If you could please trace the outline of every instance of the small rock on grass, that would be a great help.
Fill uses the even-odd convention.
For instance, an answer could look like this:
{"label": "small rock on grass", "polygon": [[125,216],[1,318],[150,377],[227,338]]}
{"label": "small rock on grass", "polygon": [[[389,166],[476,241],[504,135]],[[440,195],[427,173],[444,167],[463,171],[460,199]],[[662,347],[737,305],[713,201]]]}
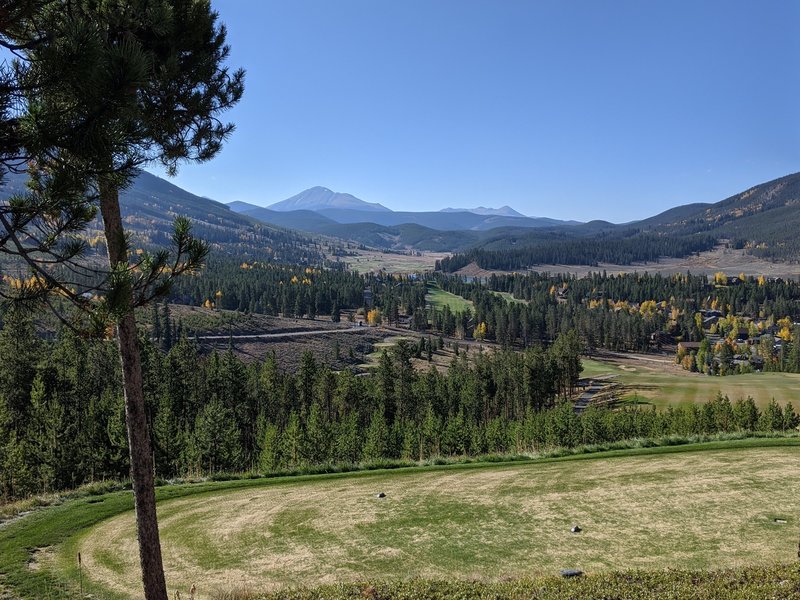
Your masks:
{"label": "small rock on grass", "polygon": [[561,576],[566,578],[579,577],[583,575],[583,572],[577,569],[563,569],[559,572]]}

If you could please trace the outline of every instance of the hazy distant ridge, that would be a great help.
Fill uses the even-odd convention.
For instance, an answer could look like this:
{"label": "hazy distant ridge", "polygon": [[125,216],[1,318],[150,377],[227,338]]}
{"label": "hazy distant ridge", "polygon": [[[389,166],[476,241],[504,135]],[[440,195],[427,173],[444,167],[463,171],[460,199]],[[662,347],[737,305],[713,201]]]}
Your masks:
{"label": "hazy distant ridge", "polygon": [[491,216],[526,217],[526,216],[510,207],[507,204],[499,208],[495,208],[479,206],[474,208],[452,208],[450,207],[442,209],[438,212],[452,213],[453,212],[469,212],[480,215]]}

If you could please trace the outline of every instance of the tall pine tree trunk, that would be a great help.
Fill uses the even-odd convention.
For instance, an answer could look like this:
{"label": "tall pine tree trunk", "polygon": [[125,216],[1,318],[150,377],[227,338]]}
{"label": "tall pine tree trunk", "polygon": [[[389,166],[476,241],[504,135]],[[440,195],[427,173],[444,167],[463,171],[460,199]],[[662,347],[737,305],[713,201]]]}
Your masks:
{"label": "tall pine tree trunk", "polygon": [[[152,455],[145,410],[141,361],[135,317],[131,307],[116,325],[123,376],[123,383],[133,491],[135,504],[137,530],[145,600],[168,600],[163,568],[156,509]],[[103,221],[110,265],[112,269],[128,267],[128,255],[119,203],[119,190],[113,183],[101,178],[100,185],[100,209]],[[125,300],[130,308],[132,300],[131,288],[127,287],[125,293],[129,296]]]}

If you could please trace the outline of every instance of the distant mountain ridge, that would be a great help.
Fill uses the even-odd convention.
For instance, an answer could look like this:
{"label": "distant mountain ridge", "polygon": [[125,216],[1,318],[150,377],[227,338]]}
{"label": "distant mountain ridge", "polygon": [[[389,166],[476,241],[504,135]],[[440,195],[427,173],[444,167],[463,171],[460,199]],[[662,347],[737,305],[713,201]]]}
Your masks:
{"label": "distant mountain ridge", "polygon": [[495,208],[479,206],[474,208],[452,208],[450,207],[442,209],[438,212],[452,213],[453,212],[469,212],[480,215],[489,216],[496,216],[519,217],[523,218],[526,216],[507,205],[505,205],[499,208]]}
{"label": "distant mountain ridge", "polygon": [[[325,187],[317,186],[304,191],[288,199],[263,207],[243,202],[233,202],[228,205],[232,210],[275,225],[330,235],[348,235],[350,239],[367,244],[374,243],[377,226],[392,228],[415,225],[415,228],[405,227],[385,234],[395,247],[404,247],[404,240],[417,244],[425,244],[425,237],[419,234],[421,226],[432,233],[431,239],[442,239],[431,231],[485,231],[501,227],[533,228],[565,226],[577,223],[545,218],[529,218],[507,206],[498,209],[482,207],[471,209],[446,209],[438,211],[394,211],[380,204],[366,202],[350,194],[335,192]],[[482,236],[464,236],[464,241],[475,241]],[[413,232],[409,238],[401,232]],[[445,236],[447,240],[455,236]]]}

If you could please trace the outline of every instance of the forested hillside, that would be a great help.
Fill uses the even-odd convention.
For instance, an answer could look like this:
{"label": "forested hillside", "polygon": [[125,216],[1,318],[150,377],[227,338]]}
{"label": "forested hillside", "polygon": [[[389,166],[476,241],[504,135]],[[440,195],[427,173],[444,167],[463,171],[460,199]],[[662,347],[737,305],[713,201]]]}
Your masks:
{"label": "forested hillside", "polygon": [[663,257],[679,258],[713,248],[717,239],[710,235],[676,236],[654,235],[625,231],[620,233],[610,233],[586,236],[566,235],[560,232],[536,233],[499,236],[476,247],[437,262],[437,269],[447,272],[454,272],[474,262],[483,269],[498,270],[524,270],[540,264],[587,265],[596,266],[600,263],[630,265],[635,263],[655,261]]}
{"label": "forested hillside", "polygon": [[[156,473],[163,478],[233,471],[265,472],[334,463],[345,465],[396,458],[416,460],[439,456],[531,451],[536,449],[676,434],[685,435],[742,430],[784,430],[796,427],[798,420],[793,408],[772,403],[762,414],[749,398],[732,404],[727,398],[663,411],[589,409],[579,416],[568,402],[557,402],[575,388],[581,369],[578,338],[573,334],[560,337],[550,348],[498,353],[464,352],[444,375],[434,368],[419,374],[409,362],[416,349],[404,342],[382,355],[376,372],[360,378],[348,370],[335,373],[306,353],[296,374],[279,371],[273,358],[245,365],[230,352],[201,357],[194,343],[183,336],[166,354],[142,338],[146,404]],[[0,352],[6,358],[0,368],[0,498],[7,499],[38,492],[75,487],[85,482],[127,477],[129,468],[119,367],[113,343],[81,339],[65,331],[52,343],[38,339],[28,318],[8,313],[0,334]]]}
{"label": "forested hillside", "polygon": [[636,224],[641,231],[657,231],[663,233],[683,235],[698,233],[712,234],[716,237],[729,239],[734,247],[744,248],[756,255],[771,259],[797,261],[800,257],[800,243],[796,234],[800,227],[800,172],[758,185],[715,204],[709,205],[691,205],[671,210]]}
{"label": "forested hillside", "polygon": [[[270,225],[230,210],[226,205],[195,195],[142,170],[132,184],[120,194],[122,215],[126,228],[133,236],[134,247],[168,246],[171,242],[172,224],[176,216],[186,216],[191,219],[194,234],[209,243],[212,252],[242,257],[298,264],[322,264],[323,258],[319,245],[308,237],[297,232]],[[26,177],[22,175],[6,174],[0,190],[0,198],[25,192]],[[98,253],[103,253],[105,247],[100,224],[97,220],[86,233],[86,238]]]}
{"label": "forested hillside", "polygon": [[800,245],[796,233],[800,228],[800,174],[794,174],[759,185],[715,204],[694,204],[679,206],[647,219],[623,225],[592,223],[576,225],[572,227],[532,231],[507,230],[495,232],[479,241],[470,249],[442,261],[439,266],[443,271],[454,272],[473,262],[483,269],[506,270],[523,270],[540,264],[593,265],[604,263],[624,265],[657,261],[663,257],[680,258],[712,248],[722,239],[730,246],[770,260],[800,261]]}

